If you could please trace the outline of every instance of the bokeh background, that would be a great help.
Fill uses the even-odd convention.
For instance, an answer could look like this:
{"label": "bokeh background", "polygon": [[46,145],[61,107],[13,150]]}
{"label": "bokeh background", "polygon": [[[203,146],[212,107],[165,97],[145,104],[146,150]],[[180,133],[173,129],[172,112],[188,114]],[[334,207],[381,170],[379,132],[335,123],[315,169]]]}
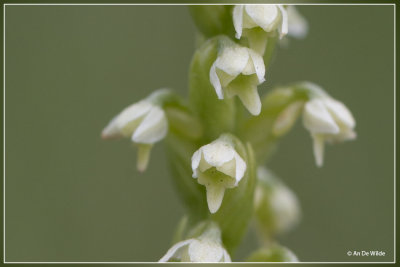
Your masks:
{"label": "bokeh background", "polygon": [[[99,138],[101,130],[121,109],[146,96],[155,89],[167,86],[186,96],[188,68],[195,45],[195,27],[185,6],[6,6],[6,96],[5,100],[6,200],[6,261],[157,261],[171,245],[171,238],[176,224],[184,213],[168,174],[162,143],[155,147],[148,171],[141,175],[135,170],[136,151],[126,139],[106,143]],[[266,75],[266,81],[258,90],[264,94],[271,86],[302,80],[315,81],[351,109],[357,121],[358,140],[327,147],[324,167],[320,169],[315,166],[312,154],[311,139],[299,121],[291,133],[282,140],[279,150],[269,165],[299,196],[303,212],[302,221],[295,230],[280,238],[281,243],[292,249],[302,261],[393,261],[394,223],[393,207],[394,193],[394,101],[393,35],[394,15],[393,6],[300,6],[299,10],[310,23],[309,36],[303,40],[289,39],[289,45],[278,50]],[[255,233],[250,230],[235,259],[240,260],[256,247]],[[381,250],[386,252],[386,257],[347,257],[347,250]]]}

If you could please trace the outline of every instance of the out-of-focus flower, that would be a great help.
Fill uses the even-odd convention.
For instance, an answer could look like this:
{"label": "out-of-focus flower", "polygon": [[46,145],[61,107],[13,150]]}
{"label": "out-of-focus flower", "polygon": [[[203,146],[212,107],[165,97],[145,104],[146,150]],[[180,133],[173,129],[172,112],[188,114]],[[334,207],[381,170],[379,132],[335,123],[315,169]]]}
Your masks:
{"label": "out-of-focus flower", "polygon": [[210,80],[216,92],[219,99],[223,99],[225,95],[228,97],[238,96],[244,105],[252,115],[258,115],[261,110],[261,101],[257,89],[257,85],[261,84],[264,80],[265,72],[265,67],[264,62],[261,56],[251,49],[245,47],[235,46],[230,46],[223,49],[222,53],[218,56],[216,60],[212,65],[210,71]]}
{"label": "out-of-focus flower", "polygon": [[258,224],[263,232],[269,237],[272,235],[284,233],[290,230],[299,222],[300,216],[300,206],[297,197],[291,190],[269,171],[263,167],[259,167],[257,171],[258,183],[255,192],[254,205],[255,203],[255,212]]}
{"label": "out-of-focus flower", "polygon": [[308,23],[306,19],[299,13],[295,6],[291,5],[287,7],[288,19],[288,35],[300,39],[304,38],[307,35],[308,31]]}
{"label": "out-of-focus flower", "polygon": [[166,254],[158,262],[167,262],[171,260],[178,260],[182,262],[231,262],[231,259],[228,253],[222,244],[220,230],[216,227],[212,227],[204,232],[203,234],[196,238],[186,240],[179,242],[170,248]]}
{"label": "out-of-focus flower", "polygon": [[215,213],[221,206],[225,190],[225,189],[236,187],[245,174],[246,168],[246,163],[235,150],[233,144],[221,136],[220,138],[207,145],[203,146],[193,154],[192,159],[193,178],[197,178],[199,184],[205,185],[207,192],[207,200],[209,209],[211,213]]}
{"label": "out-of-focus flower", "polygon": [[312,99],[305,104],[303,114],[303,122],[304,126],[310,133],[313,139],[313,148],[317,166],[322,166],[323,164],[324,146],[325,142],[335,143],[355,139],[356,137],[354,130],[356,124],[354,118],[351,113],[343,103],[330,97],[318,97]]}

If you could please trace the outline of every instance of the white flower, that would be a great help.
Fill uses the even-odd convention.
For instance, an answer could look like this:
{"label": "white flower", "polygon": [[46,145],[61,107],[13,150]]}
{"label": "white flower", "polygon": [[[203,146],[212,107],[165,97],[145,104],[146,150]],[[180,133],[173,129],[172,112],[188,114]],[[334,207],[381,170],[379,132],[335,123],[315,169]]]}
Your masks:
{"label": "white flower", "polygon": [[268,36],[274,36],[276,31],[278,31],[280,39],[288,33],[288,17],[285,8],[281,5],[235,5],[233,12],[233,22],[236,33],[236,38],[239,39],[243,36],[247,38],[250,47],[262,55],[264,54],[268,40]]}
{"label": "white flower", "polygon": [[109,122],[102,132],[102,137],[105,139],[116,137],[131,137],[132,142],[139,144],[138,155],[138,169],[143,172],[147,166],[152,145],[165,137],[168,130],[168,122],[164,111],[159,106],[154,104],[147,99],[145,99],[126,108]]}
{"label": "white flower", "polygon": [[228,97],[233,97],[234,95],[238,95],[244,105],[252,115],[258,115],[261,110],[261,103],[259,95],[258,96],[257,86],[264,81],[265,71],[265,66],[262,57],[254,51],[246,47],[234,46],[229,47],[225,47],[212,66],[210,70],[210,80],[216,92],[219,99],[223,99],[225,95]]}
{"label": "white flower", "polygon": [[288,18],[287,13],[285,9],[282,5],[235,5],[233,12],[233,21],[236,32],[236,38],[240,39],[244,30],[258,27],[262,28],[266,32],[271,32],[278,29],[281,38],[288,33]]}
{"label": "white flower", "polygon": [[325,141],[332,143],[355,139],[356,135],[354,131],[355,125],[355,121],[351,113],[343,103],[329,97],[319,97],[311,100],[305,104],[303,115],[303,123],[306,129],[310,132],[313,139],[313,148],[317,166],[322,166],[323,162],[324,146]]}
{"label": "white flower", "polygon": [[158,262],[166,262],[172,259],[177,259],[183,262],[231,262],[231,258],[226,250],[222,245],[220,234],[220,230],[217,228],[211,228],[203,234],[197,238],[190,239],[179,242],[170,248],[167,252]]}
{"label": "white flower", "polygon": [[236,187],[245,174],[246,168],[246,163],[235,150],[232,144],[228,141],[221,137],[220,138],[202,147],[193,154],[192,159],[193,178],[198,178],[198,183],[203,185],[206,187],[207,195],[207,201],[210,212],[215,213],[220,208],[226,188],[232,188]]}
{"label": "white flower", "polygon": [[308,24],[306,20],[298,11],[295,7],[291,5],[287,7],[288,19],[288,35],[299,39],[303,38],[307,35],[308,29]]}

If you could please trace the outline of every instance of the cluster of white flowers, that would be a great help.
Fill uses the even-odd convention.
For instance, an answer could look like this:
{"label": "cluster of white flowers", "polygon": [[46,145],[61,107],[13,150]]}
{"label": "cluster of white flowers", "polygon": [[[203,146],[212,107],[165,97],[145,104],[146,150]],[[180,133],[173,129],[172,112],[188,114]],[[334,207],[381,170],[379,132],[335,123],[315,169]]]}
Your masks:
{"label": "cluster of white flowers", "polygon": [[[191,171],[198,184],[192,184],[191,190],[201,191],[201,202],[205,215],[203,219],[210,225],[204,231],[178,243],[171,247],[160,262],[175,260],[194,262],[230,262],[231,259],[223,243],[226,239],[221,236],[228,224],[215,221],[221,213],[227,212],[232,221],[231,213],[239,206],[227,207],[235,194],[239,198],[247,198],[249,205],[253,205],[260,218],[268,217],[264,225],[268,230],[285,231],[297,222],[299,217],[299,205],[295,194],[281,183],[269,178],[263,168],[257,175],[255,170],[260,163],[253,153],[254,140],[241,140],[221,127],[217,135],[213,132],[209,137],[201,133],[188,135],[192,139],[179,142],[186,137],[178,134],[174,144],[182,144],[182,149],[177,149],[186,159],[183,164],[188,162],[191,156]],[[306,21],[293,6],[273,5],[237,5],[232,9],[231,17],[236,40],[225,38],[216,49],[205,70],[201,69],[203,76],[197,73],[192,76],[201,81],[209,91],[207,97],[212,95],[218,99],[213,102],[213,106],[227,98],[237,96],[251,115],[262,117],[264,111],[257,87],[265,81],[266,68],[264,60],[267,46],[288,34],[300,38],[306,35],[308,26]],[[104,139],[119,137],[130,137],[132,142],[138,146],[137,169],[143,172],[147,167],[152,146],[163,139],[174,134],[177,117],[186,123],[179,122],[182,129],[190,127],[192,116],[197,116],[195,107],[184,107],[186,113],[182,113],[182,103],[168,101],[169,109],[165,106],[170,93],[163,89],[157,91],[146,98],[126,108],[110,121],[101,134]],[[283,136],[291,127],[302,112],[304,126],[311,133],[317,166],[322,166],[324,146],[325,142],[338,142],[353,139],[357,136],[354,131],[355,121],[349,110],[340,102],[323,93],[308,94],[307,99],[295,99],[284,107],[276,117],[271,129],[275,137]],[[240,210],[234,219],[247,216],[243,222],[233,222],[235,227],[245,227],[251,216],[251,206],[246,206],[250,212],[245,216]],[[205,108],[206,104],[201,101],[198,113],[213,113]],[[180,168],[177,175],[186,176],[190,166]],[[297,257],[286,251],[288,261],[297,261]],[[268,258],[268,250],[262,249],[260,253]],[[233,191],[225,195],[225,191],[238,187],[238,191]],[[209,123],[218,128],[220,120]],[[314,92],[323,90],[312,84]],[[205,186],[207,207],[204,200],[204,188]],[[224,12],[224,8],[218,8],[215,12]],[[186,185],[194,182],[185,180]],[[194,122],[193,129],[199,129]],[[200,91],[205,88],[195,88]]]}
{"label": "cluster of white flowers", "polygon": [[263,58],[269,36],[274,36],[277,32],[280,38],[282,38],[291,31],[293,36],[300,37],[304,36],[307,31],[307,25],[305,21],[292,5],[290,13],[295,17],[290,21],[286,8],[281,5],[236,5],[233,10],[233,21],[237,39],[244,37],[248,40],[249,47],[245,47],[238,45],[225,47],[215,61],[210,70],[210,80],[215,89],[218,98],[238,96],[244,105],[252,115],[258,115],[261,110],[261,104],[260,97],[256,87],[265,81],[265,66]]}

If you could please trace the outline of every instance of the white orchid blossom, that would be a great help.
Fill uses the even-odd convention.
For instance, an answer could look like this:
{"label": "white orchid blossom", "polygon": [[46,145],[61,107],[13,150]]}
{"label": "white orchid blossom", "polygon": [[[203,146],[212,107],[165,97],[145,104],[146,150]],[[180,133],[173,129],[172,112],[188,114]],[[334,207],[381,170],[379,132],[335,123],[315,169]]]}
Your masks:
{"label": "white orchid blossom", "polygon": [[245,47],[235,46],[228,47],[225,47],[214,63],[212,65],[210,71],[210,81],[214,88],[219,99],[224,99],[225,96],[230,97],[237,95],[251,114],[258,115],[261,110],[261,101],[257,89],[257,85],[261,84],[265,79],[265,67],[263,59],[261,56],[251,49]]}
{"label": "white orchid blossom", "polygon": [[221,137],[213,142],[202,147],[193,154],[192,159],[193,178],[197,178],[198,182],[206,187],[207,195],[207,201],[210,212],[213,213],[217,212],[222,203],[225,189],[236,187],[244,175],[247,167],[245,162],[235,150],[232,144]]}
{"label": "white orchid blossom", "polygon": [[102,138],[107,139],[117,137],[130,137],[133,142],[139,145],[137,166],[139,171],[143,171],[146,169],[148,162],[152,145],[161,140],[166,136],[168,129],[168,122],[165,113],[162,108],[147,99],[145,99],[126,108],[109,122],[102,132]]}
{"label": "white orchid blossom", "polygon": [[233,22],[236,33],[236,38],[239,39],[243,36],[248,38],[250,48],[254,49],[261,54],[264,54],[265,49],[267,42],[267,33],[273,34],[277,30],[279,33],[280,39],[288,33],[288,17],[286,9],[281,5],[235,5],[233,12]]}
{"label": "white orchid blossom", "polygon": [[228,253],[222,244],[220,230],[215,227],[208,230],[198,237],[196,238],[189,239],[179,242],[170,248],[167,252],[158,262],[167,262],[172,259],[179,260],[183,262],[231,262],[231,259]]}
{"label": "white orchid blossom", "polygon": [[266,32],[270,32],[276,30],[280,31],[279,32],[281,38],[288,33],[288,17],[287,12],[282,5],[235,5],[233,13],[233,21],[236,32],[236,36],[239,40],[243,34],[243,30],[250,29],[257,27],[262,28]]}
{"label": "white orchid blossom", "polygon": [[303,122],[304,126],[310,133],[313,139],[313,148],[317,166],[323,166],[324,145],[326,141],[332,143],[355,139],[357,134],[354,132],[355,124],[355,120],[351,113],[344,104],[330,97],[319,97],[310,100],[305,105],[303,113]]}

